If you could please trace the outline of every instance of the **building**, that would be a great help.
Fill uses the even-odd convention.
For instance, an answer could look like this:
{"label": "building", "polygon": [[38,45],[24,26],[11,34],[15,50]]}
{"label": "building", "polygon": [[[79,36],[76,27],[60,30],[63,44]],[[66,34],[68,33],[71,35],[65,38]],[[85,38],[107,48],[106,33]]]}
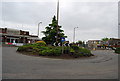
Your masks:
{"label": "building", "polygon": [[18,29],[4,28],[0,28],[0,32],[1,38],[0,38],[2,43],[5,44],[15,44],[13,45],[17,44],[21,45],[29,43],[33,43],[41,39],[38,38],[38,36],[29,35],[29,31],[17,30]]}
{"label": "building", "polygon": [[94,49],[99,48],[109,48],[113,47],[111,48],[116,47],[114,48],[119,47],[120,47],[120,39],[115,38],[111,38],[111,39],[107,41],[97,40],[88,40],[87,45],[89,46],[87,47],[93,49],[96,48]]}
{"label": "building", "polygon": [[102,46],[103,42],[102,40],[88,40],[88,43],[87,41],[88,48],[93,48],[91,49],[96,48],[97,48]]}
{"label": "building", "polygon": [[39,36],[33,35],[29,35],[30,37],[28,39],[28,43],[33,43],[37,41],[39,41],[41,40],[37,37]]}
{"label": "building", "polygon": [[109,45],[112,47],[120,47],[120,39],[113,38],[112,37],[110,41],[109,39]]}

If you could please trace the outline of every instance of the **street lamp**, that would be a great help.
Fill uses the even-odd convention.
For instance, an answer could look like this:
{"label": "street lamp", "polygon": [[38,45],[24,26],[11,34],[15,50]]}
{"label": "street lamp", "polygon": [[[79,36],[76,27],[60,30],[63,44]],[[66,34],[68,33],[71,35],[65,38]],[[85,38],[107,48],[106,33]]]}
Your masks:
{"label": "street lamp", "polygon": [[38,38],[39,36],[39,25],[43,23],[41,22],[39,22],[38,25]]}
{"label": "street lamp", "polygon": [[73,38],[73,44],[75,41],[75,29],[79,27],[74,27],[74,31]]}

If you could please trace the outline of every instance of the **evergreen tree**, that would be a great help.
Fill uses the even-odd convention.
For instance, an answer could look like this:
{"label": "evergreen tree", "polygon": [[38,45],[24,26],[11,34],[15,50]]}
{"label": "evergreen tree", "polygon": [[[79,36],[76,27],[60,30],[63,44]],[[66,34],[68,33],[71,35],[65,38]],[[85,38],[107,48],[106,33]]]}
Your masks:
{"label": "evergreen tree", "polygon": [[[47,30],[43,31],[41,32],[46,36],[41,39],[43,40],[48,44],[52,44],[56,42],[57,28],[57,21],[55,15],[52,20],[52,22],[53,23],[49,24],[50,25],[45,28]],[[58,25],[58,42],[61,42],[61,38],[64,37],[66,38],[68,36],[65,36],[63,32],[65,31],[60,28],[62,27]]]}

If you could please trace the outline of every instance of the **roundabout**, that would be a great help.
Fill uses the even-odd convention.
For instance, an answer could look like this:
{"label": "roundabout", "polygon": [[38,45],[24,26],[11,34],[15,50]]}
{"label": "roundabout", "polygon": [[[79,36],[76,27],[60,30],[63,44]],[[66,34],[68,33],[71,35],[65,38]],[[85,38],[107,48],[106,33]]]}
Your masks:
{"label": "roundabout", "polygon": [[3,79],[117,79],[118,77],[118,55],[116,54],[111,50],[102,50],[92,51],[92,55],[93,53],[95,56],[87,58],[73,59],[60,59],[52,58],[34,57],[20,54],[16,52],[17,47],[3,47]]}

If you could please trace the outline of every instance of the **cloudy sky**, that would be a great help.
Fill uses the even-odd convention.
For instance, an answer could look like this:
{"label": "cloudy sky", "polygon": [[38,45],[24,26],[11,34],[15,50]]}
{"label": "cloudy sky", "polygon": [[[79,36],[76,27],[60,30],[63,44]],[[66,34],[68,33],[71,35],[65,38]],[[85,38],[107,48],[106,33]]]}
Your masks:
{"label": "cloudy sky", "polygon": [[[59,25],[61,25],[64,30],[66,36],[67,35],[68,36],[68,40],[73,41],[73,31],[74,27],[78,27],[76,30],[76,41],[81,40],[85,41],[91,39],[100,39],[106,37],[117,38],[118,36],[118,0],[83,0],[60,0],[60,8],[59,21]],[[40,26],[40,31],[43,31],[48,24],[50,24],[53,16],[56,15],[57,4],[57,0],[28,0],[30,1],[24,0],[18,0],[20,1],[12,0],[5,0],[1,2],[0,9],[2,9],[0,15],[0,27],[4,27],[18,29],[29,31],[30,31],[30,35],[31,34],[37,35],[37,27],[39,22],[43,22],[42,23]],[[40,39],[43,35],[42,32],[41,34],[40,32]]]}

